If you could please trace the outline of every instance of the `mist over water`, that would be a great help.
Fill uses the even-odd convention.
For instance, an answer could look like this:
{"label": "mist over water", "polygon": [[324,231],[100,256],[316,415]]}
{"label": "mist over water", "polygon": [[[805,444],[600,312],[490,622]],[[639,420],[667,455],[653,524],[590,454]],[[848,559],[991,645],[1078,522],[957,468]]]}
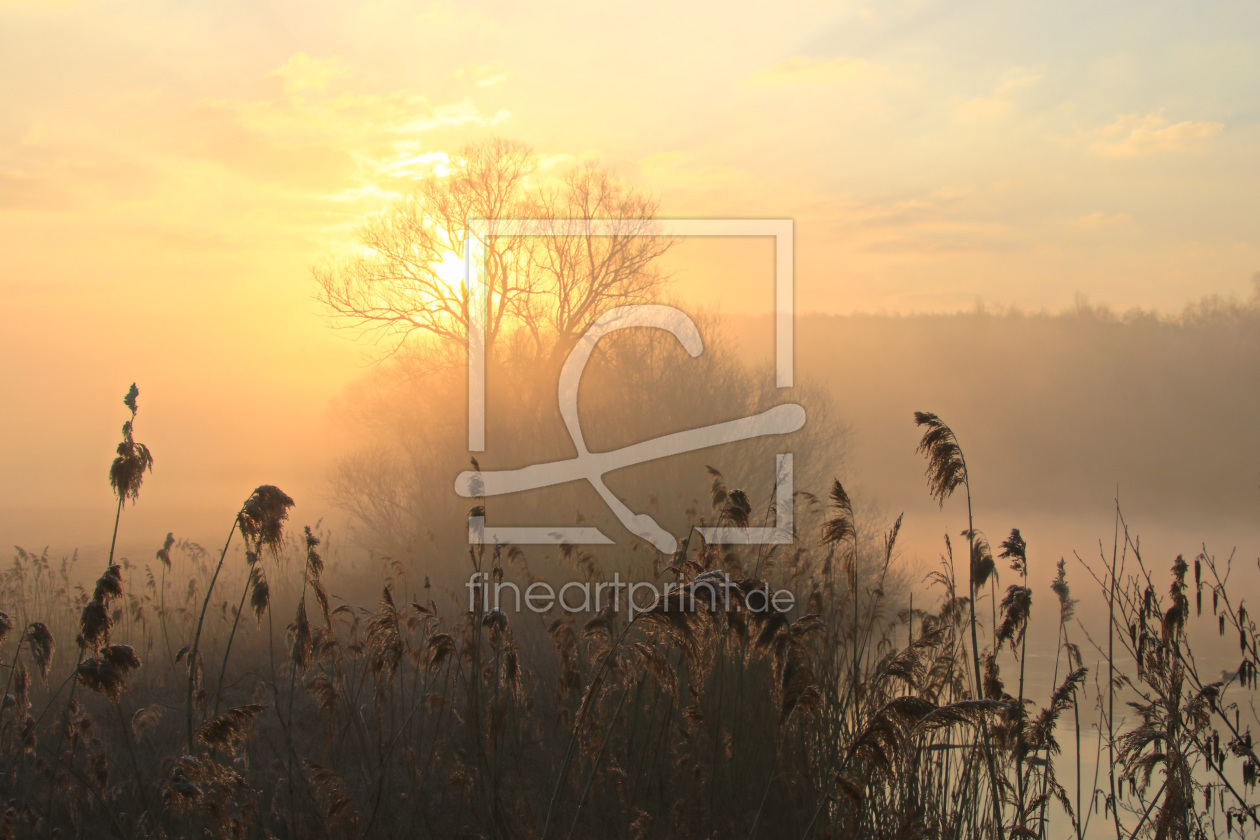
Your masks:
{"label": "mist over water", "polygon": [[[911,413],[932,410],[950,423],[966,449],[979,526],[994,543],[1018,526],[1047,571],[1059,557],[1095,557],[1100,539],[1110,547],[1116,497],[1133,529],[1163,565],[1202,548],[1255,560],[1260,519],[1260,443],[1251,420],[1260,413],[1260,314],[1255,307],[1222,304],[1191,307],[1183,316],[1120,315],[1084,306],[1061,314],[974,311],[948,315],[798,316],[795,336],[798,380],[813,398],[804,432],[788,440],[797,453],[798,488],[821,495],[832,478],[841,479],[862,508],[887,521],[905,511],[901,554],[918,569],[933,566],[947,531],[956,539],[966,521],[952,505],[940,511],[927,494]],[[201,472],[207,447],[221,445],[223,436],[198,441],[198,428],[175,427],[166,395],[146,389],[137,428],[158,454],[152,493],[131,510],[119,541],[123,556],[147,559],[168,530],[209,544],[255,484],[270,482],[290,488],[303,522],[323,519],[348,554],[408,555],[399,541],[442,532],[442,551],[432,551],[419,539],[408,561],[438,571],[464,536],[456,521],[469,504],[452,493],[454,475],[467,467],[463,374],[424,377],[409,363],[388,361],[370,368],[336,394],[309,394],[306,409],[266,421],[289,430],[272,441],[245,440],[260,454],[232,477]],[[701,320],[707,353],[692,360],[669,340],[620,348],[626,363],[598,362],[584,380],[581,404],[585,431],[593,449],[607,449],[737,416],[791,398],[769,386],[774,334],[770,318],[714,315]],[[77,477],[68,492],[14,491],[0,523],[13,543],[58,554],[103,551],[112,519],[107,486],[83,464],[88,447],[46,447],[41,456],[47,474]],[[490,451],[479,456],[489,468],[572,456],[555,404],[553,370],[519,370],[491,378]],[[769,497],[768,447],[758,456],[730,446],[608,476],[611,484],[675,515],[704,507],[710,463],[751,492],[756,507]],[[355,517],[353,496],[367,471],[405,481],[389,493],[424,492],[427,502],[403,516],[415,532],[391,543]],[[572,486],[546,491],[532,505],[532,516],[561,504],[566,525],[576,516],[601,518],[602,502],[592,493]],[[183,499],[182,491],[208,482],[215,492]],[[250,414],[286,412],[260,401]],[[614,520],[605,530],[619,540],[628,537]],[[655,352],[654,364],[642,366],[635,353]],[[88,428],[81,424],[95,442],[109,431]],[[102,476],[108,450],[95,454]],[[503,498],[507,509],[526,500]]]}
{"label": "mist over water", "polygon": [[[803,545],[822,535],[831,481],[844,483],[866,546],[903,516],[890,574],[879,583],[887,620],[910,608],[932,612],[944,593],[928,579],[952,548],[954,568],[965,569],[967,508],[958,494],[939,507],[929,493],[913,412],[932,411],[949,423],[965,452],[977,528],[994,548],[1016,527],[1027,542],[1028,585],[1033,593],[1022,692],[1037,708],[1045,704],[1072,667],[1057,640],[1065,631],[1089,673],[1077,711],[1059,720],[1060,775],[1075,778],[1078,749],[1083,785],[1108,776],[1100,700],[1107,675],[1107,599],[1101,582],[1114,555],[1134,574],[1137,551],[1162,593],[1175,558],[1214,557],[1235,593],[1260,591],[1260,445],[1251,422],[1260,409],[1260,314],[1258,306],[1208,302],[1177,316],[1125,315],[1085,306],[1057,314],[981,310],[944,315],[804,315],[796,321],[797,388],[780,392],[774,384],[772,319],[698,313],[706,351],[693,360],[670,337],[635,330],[601,343],[582,382],[579,401],[583,433],[592,450],[600,451],[751,414],[792,399],[806,406],[806,428],[782,438],[718,446],[607,475],[608,486],[634,511],[647,512],[681,539],[690,526],[718,518],[717,487],[748,493],[751,525],[770,520],[774,454],[793,452],[797,496],[795,533]],[[373,365],[333,394],[309,394],[303,402],[327,407],[275,418],[262,400],[251,410],[287,435],[249,441],[248,470],[216,475],[186,502],[177,489],[197,485],[200,442],[169,427],[163,395],[143,388],[135,436],[153,443],[158,464],[140,500],[127,507],[115,556],[125,561],[127,586],[135,585],[168,530],[213,552],[252,484],[279,483],[296,499],[291,521],[319,526],[332,605],[371,604],[384,582],[401,597],[453,615],[468,608],[468,499],[455,495],[453,478],[468,467],[465,371],[458,364],[435,368],[421,355],[404,355]],[[499,525],[597,526],[619,545],[606,547],[523,546],[509,563],[529,579],[559,585],[615,568],[629,580],[659,578],[668,560],[625,531],[590,486],[580,483],[485,500],[487,520]],[[489,368],[487,450],[476,454],[481,469],[511,468],[573,456],[554,395],[560,361],[516,361],[510,353]],[[0,522],[11,543],[58,558],[79,549],[74,579],[88,587],[105,554],[112,513],[102,471],[78,494],[34,495]],[[1185,628],[1202,679],[1232,679],[1239,667],[1237,637],[1195,611]],[[271,575],[273,609],[287,609],[300,582],[300,545],[291,539]],[[992,582],[977,593],[982,640],[988,639],[1005,588],[1021,579],[999,558]],[[722,558],[727,575],[795,566],[787,550]],[[50,474],[84,472],[82,446],[45,454]],[[1062,628],[1053,587],[1061,557],[1076,616]],[[225,579],[243,579],[246,556],[239,545],[226,555]],[[886,645],[910,645],[912,623],[887,623]],[[878,566],[863,548],[857,582],[876,581]],[[1084,837],[1110,837],[1108,821],[1094,816]],[[794,578],[800,600],[819,590],[808,578]],[[1061,812],[1049,816],[1053,832],[1071,829]],[[256,642],[244,638],[241,656],[262,656]],[[521,642],[532,657],[549,655],[537,642]],[[171,573],[179,587],[189,579],[187,569]],[[1125,710],[1116,726],[1131,725],[1134,713]],[[208,644],[222,651],[221,628]]]}

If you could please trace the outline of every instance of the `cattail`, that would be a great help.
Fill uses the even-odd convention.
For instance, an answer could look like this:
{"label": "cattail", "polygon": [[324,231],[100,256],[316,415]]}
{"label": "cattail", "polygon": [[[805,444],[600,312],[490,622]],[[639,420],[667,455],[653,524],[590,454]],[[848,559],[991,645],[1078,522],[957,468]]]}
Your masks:
{"label": "cattail", "polygon": [[24,639],[28,644],[32,656],[43,678],[47,679],[51,665],[52,658],[55,651],[55,641],[47,626],[42,622],[34,622],[27,628]]}

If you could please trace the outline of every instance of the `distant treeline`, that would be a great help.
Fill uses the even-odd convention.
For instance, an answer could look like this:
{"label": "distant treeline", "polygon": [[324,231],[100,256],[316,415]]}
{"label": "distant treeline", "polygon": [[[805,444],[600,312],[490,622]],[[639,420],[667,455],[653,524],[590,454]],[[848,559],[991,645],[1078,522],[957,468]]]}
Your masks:
{"label": "distant treeline", "polygon": [[[1172,317],[1145,311],[1116,312],[1080,301],[1075,308],[1059,313],[1034,313],[978,307],[974,311],[939,315],[804,315],[797,318],[796,357],[799,374],[833,392],[838,416],[848,422],[852,435],[850,465],[867,489],[886,499],[907,498],[922,482],[906,423],[918,406],[935,405],[965,440],[975,471],[986,476],[985,494],[995,501],[1060,513],[1106,510],[1118,485],[1126,503],[1152,514],[1194,514],[1225,517],[1254,516],[1260,507],[1260,304],[1207,299]],[[730,318],[730,336],[751,355],[771,346],[769,319]]]}

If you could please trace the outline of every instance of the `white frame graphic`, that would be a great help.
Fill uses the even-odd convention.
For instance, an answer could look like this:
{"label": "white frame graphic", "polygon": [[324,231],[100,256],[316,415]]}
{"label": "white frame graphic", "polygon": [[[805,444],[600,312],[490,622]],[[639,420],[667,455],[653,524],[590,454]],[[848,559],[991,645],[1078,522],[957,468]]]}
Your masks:
{"label": "white frame graphic", "polygon": [[[655,219],[648,230],[627,234],[625,220],[607,219],[469,219],[469,235],[465,245],[465,280],[469,302],[468,347],[468,445],[470,453],[485,451],[486,326],[488,293],[484,269],[486,241],[496,236],[568,236],[773,237],[775,245],[775,354],[776,388],[791,388],[794,380],[794,224],[792,219]],[[711,543],[736,544],[789,544],[793,536],[793,466],[791,453],[776,455],[776,523],[764,528],[705,527],[696,529]],[[487,527],[484,516],[469,518],[469,544],[614,544],[613,540],[594,527]],[[688,451],[743,438],[794,430],[804,423],[803,408],[789,420],[785,411],[769,416],[790,406],[779,406],[755,417],[668,437],[681,440],[690,433]],[[613,510],[631,531],[650,540],[662,551],[673,551],[676,541],[646,516]],[[587,453],[585,459],[630,456],[630,463],[642,463],[667,454],[668,443],[664,437],[612,453]],[[482,496],[486,486],[481,472],[464,472],[456,481],[457,492],[468,497]],[[608,501],[600,476],[572,475],[562,480],[590,480]],[[512,492],[559,482],[556,477],[501,492]],[[581,453],[584,449],[575,418],[569,426]],[[697,441],[696,434],[713,431],[710,441]],[[662,537],[649,536],[653,525]],[[560,462],[543,468],[563,469]]]}

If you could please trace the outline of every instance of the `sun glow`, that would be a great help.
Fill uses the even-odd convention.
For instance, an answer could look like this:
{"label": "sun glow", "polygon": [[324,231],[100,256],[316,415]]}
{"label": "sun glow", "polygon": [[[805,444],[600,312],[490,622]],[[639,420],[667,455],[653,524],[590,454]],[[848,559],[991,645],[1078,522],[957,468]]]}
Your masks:
{"label": "sun glow", "polygon": [[458,297],[465,282],[465,262],[462,257],[451,251],[447,251],[442,256],[442,260],[433,262],[433,272],[440,282],[446,286],[454,296]]}

